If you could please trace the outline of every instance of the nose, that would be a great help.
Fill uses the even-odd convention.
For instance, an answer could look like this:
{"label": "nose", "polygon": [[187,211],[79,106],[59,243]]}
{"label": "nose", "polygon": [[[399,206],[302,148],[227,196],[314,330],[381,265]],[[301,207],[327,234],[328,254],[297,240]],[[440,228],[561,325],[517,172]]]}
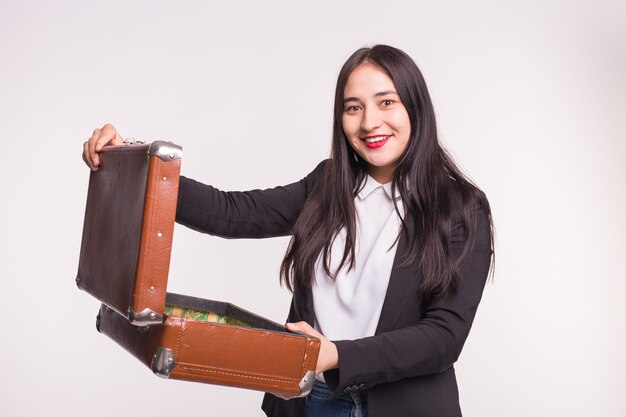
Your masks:
{"label": "nose", "polygon": [[382,122],[382,118],[379,110],[374,106],[369,106],[364,109],[363,114],[361,121],[361,129],[365,132],[370,132],[381,126]]}

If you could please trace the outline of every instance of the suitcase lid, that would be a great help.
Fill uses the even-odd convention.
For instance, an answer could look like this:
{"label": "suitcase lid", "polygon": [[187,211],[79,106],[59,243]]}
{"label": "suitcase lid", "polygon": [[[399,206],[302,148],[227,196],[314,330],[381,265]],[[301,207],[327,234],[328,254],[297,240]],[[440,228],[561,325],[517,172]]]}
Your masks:
{"label": "suitcase lid", "polygon": [[164,316],[166,291],[178,191],[182,148],[170,142],[156,141],[150,144],[134,143],[103,148],[101,155],[101,165],[98,171],[91,172],[90,176],[78,270],[76,281],[79,288],[87,292],[138,326],[143,326],[162,323]]}

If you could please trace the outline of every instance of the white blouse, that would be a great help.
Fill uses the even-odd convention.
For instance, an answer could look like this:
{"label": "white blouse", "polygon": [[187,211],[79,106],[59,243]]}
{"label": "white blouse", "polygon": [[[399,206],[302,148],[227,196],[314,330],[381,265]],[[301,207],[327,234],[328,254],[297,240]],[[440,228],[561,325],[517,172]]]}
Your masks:
{"label": "white blouse", "polygon": [[[351,340],[374,335],[376,330],[386,293],[397,247],[397,240],[402,222],[395,210],[391,193],[391,183],[381,185],[368,175],[365,185],[355,198],[356,228],[355,266],[350,271],[346,265],[339,272],[334,281],[324,273],[322,255],[316,262],[315,281],[312,289],[316,329],[330,340]],[[330,270],[335,271],[341,260],[345,244],[345,229],[339,232],[332,245]],[[398,201],[400,212],[404,215],[402,204]],[[396,201],[401,197],[396,191]]]}

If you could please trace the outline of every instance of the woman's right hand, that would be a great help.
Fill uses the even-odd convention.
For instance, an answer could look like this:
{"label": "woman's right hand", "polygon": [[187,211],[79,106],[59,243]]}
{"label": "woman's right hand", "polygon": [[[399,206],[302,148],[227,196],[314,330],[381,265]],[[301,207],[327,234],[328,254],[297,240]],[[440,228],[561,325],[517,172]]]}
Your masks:
{"label": "woman's right hand", "polygon": [[92,171],[98,171],[100,164],[100,157],[99,153],[105,145],[115,146],[123,144],[124,140],[115,127],[110,124],[106,124],[101,128],[96,128],[91,136],[83,145],[83,152],[82,156],[84,161]]}

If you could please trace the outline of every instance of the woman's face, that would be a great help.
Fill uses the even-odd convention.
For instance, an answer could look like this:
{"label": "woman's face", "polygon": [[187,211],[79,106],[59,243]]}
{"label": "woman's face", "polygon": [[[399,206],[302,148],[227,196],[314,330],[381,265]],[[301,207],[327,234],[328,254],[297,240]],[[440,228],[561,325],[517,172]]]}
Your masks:
{"label": "woman's face", "polygon": [[408,113],[401,101],[393,81],[386,73],[371,63],[364,63],[353,70],[348,79],[344,91],[344,103],[342,121],[344,132],[350,144],[354,150],[366,164],[368,174],[381,184],[391,181],[398,161],[408,144],[410,136],[410,121]]}

